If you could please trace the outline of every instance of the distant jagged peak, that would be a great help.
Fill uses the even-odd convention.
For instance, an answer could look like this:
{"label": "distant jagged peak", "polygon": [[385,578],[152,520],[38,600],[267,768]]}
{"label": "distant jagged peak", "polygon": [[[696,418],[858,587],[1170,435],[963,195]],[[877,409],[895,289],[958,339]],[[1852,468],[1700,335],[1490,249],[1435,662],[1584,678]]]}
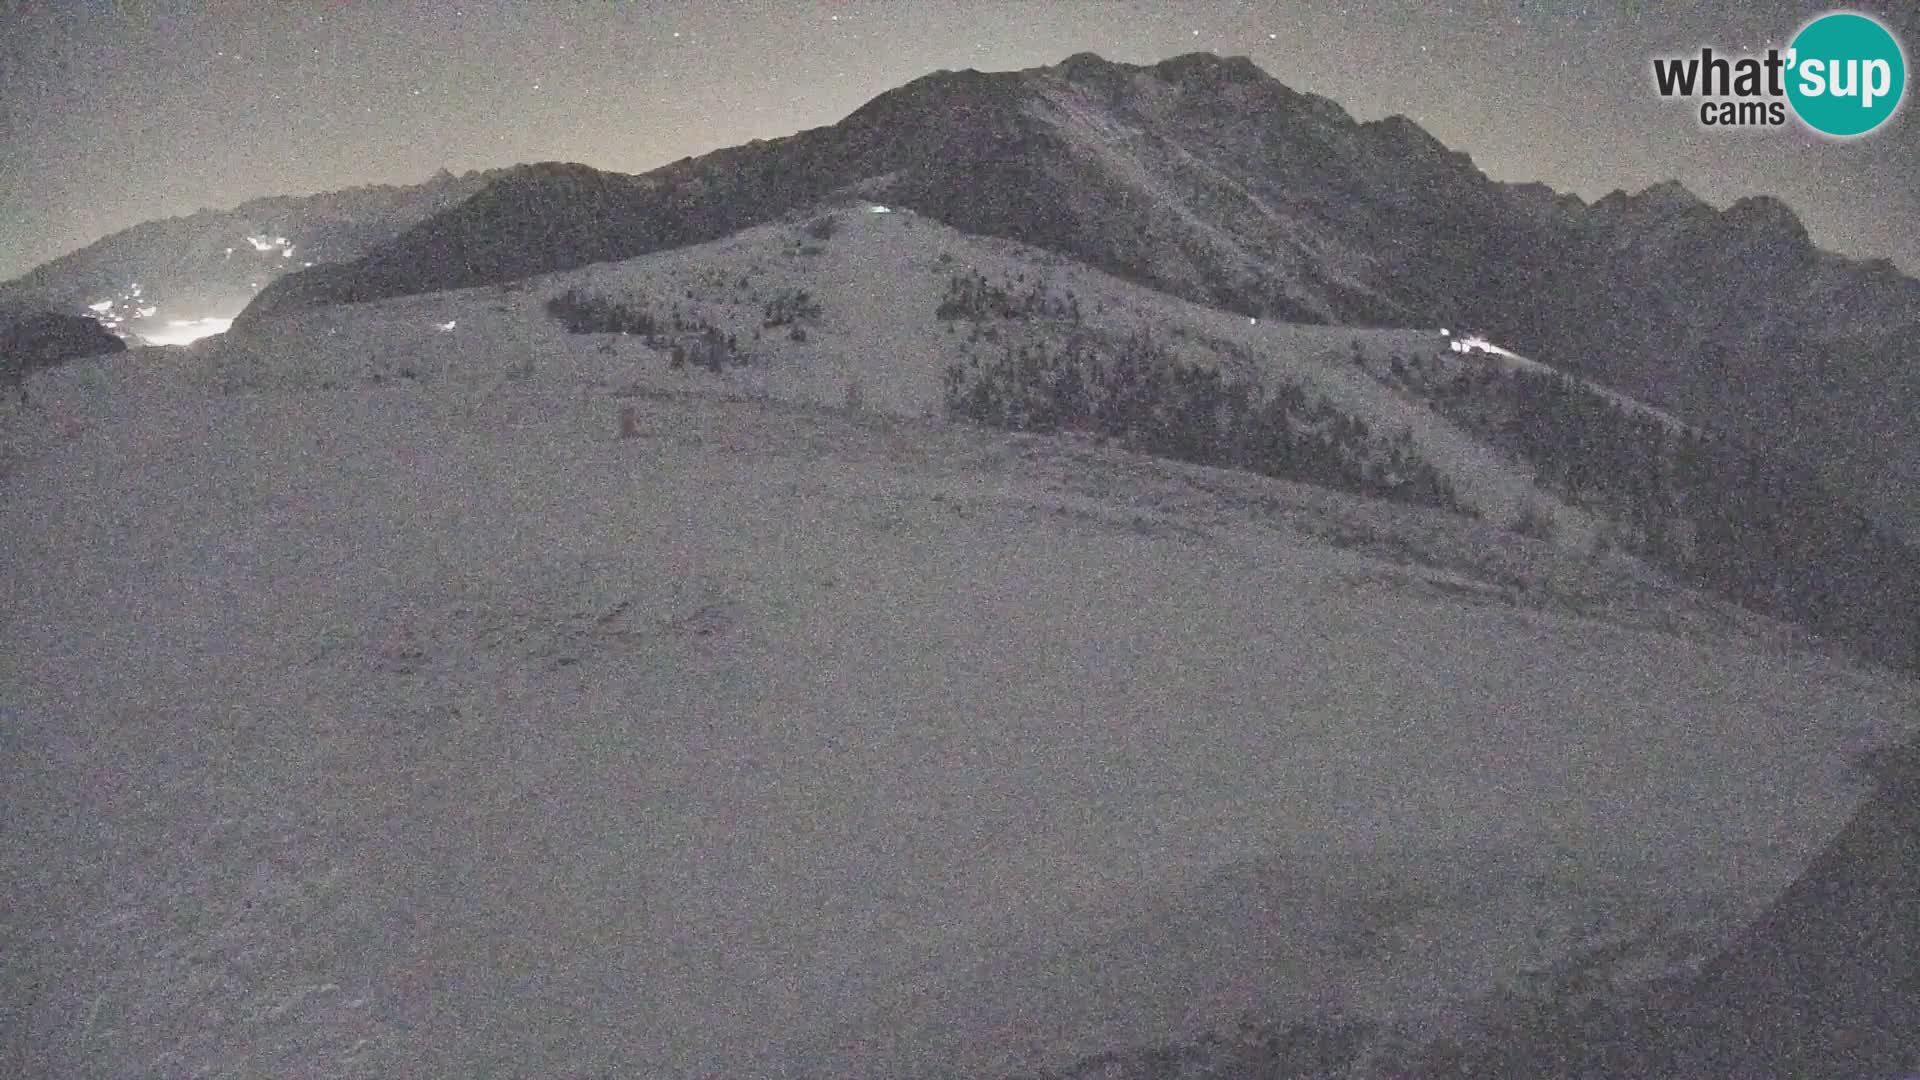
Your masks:
{"label": "distant jagged peak", "polygon": [[1593,203],[1591,209],[1605,218],[1644,218],[1662,219],[1681,216],[1710,217],[1718,213],[1713,207],[1677,180],[1666,180],[1654,184],[1633,195],[1617,189]]}
{"label": "distant jagged peak", "polygon": [[1787,203],[1775,196],[1762,194],[1743,197],[1738,200],[1723,213],[1725,217],[1742,223],[1775,231],[1806,237],[1806,230],[1803,223]]}
{"label": "distant jagged peak", "polygon": [[848,130],[897,131],[906,127],[949,126],[959,117],[971,117],[1003,107],[1014,99],[1021,72],[985,73],[971,67],[959,70],[939,69],[876,96],[831,127]]}
{"label": "distant jagged peak", "polygon": [[1140,70],[1130,65],[1109,61],[1095,52],[1083,51],[1069,56],[1049,70],[1072,82],[1096,81],[1126,74],[1131,70]]}
{"label": "distant jagged peak", "polygon": [[1635,196],[1617,190],[1592,205],[1592,209],[1604,216],[1636,216],[1660,219],[1683,217],[1717,228],[1777,240],[1791,247],[1812,251],[1812,240],[1799,216],[1782,200],[1772,195],[1757,195],[1742,197],[1724,210],[1717,209],[1676,180],[1667,180],[1650,186]]}
{"label": "distant jagged peak", "polygon": [[1272,78],[1245,56],[1221,56],[1213,52],[1199,51],[1176,55],[1149,65],[1141,65],[1109,60],[1090,50],[1070,55],[1055,66],[1038,70],[1050,72],[1074,82],[1103,80],[1118,76],[1146,74],[1170,83],[1200,80],[1228,82],[1261,82]]}
{"label": "distant jagged peak", "polygon": [[1804,225],[1795,213],[1781,200],[1771,195],[1742,197],[1720,214],[1715,224],[1723,242],[1754,254],[1776,270],[1792,268],[1810,269],[1814,264],[1816,249]]}
{"label": "distant jagged peak", "polygon": [[1394,114],[1378,120],[1362,123],[1362,127],[1379,137],[1403,149],[1412,151],[1424,157],[1439,158],[1454,155],[1453,151],[1416,122],[1403,114]]}
{"label": "distant jagged peak", "polygon": [[1646,205],[1661,208],[1688,209],[1710,208],[1708,203],[1695,194],[1677,179],[1669,179],[1649,186],[1635,197]]}
{"label": "distant jagged peak", "polygon": [[1509,184],[1510,189],[1518,197],[1535,202],[1546,203],[1582,208],[1587,205],[1577,192],[1562,192],[1541,181],[1528,181]]}
{"label": "distant jagged peak", "polygon": [[1544,182],[1530,181],[1503,185],[1514,204],[1532,213],[1550,215],[1562,220],[1571,220],[1573,216],[1588,209],[1588,204],[1576,193],[1559,191]]}
{"label": "distant jagged peak", "polygon": [[1217,96],[1239,98],[1228,107],[1240,110],[1257,101],[1254,107],[1339,128],[1356,127],[1356,122],[1341,105],[1327,98],[1291,88],[1245,56],[1222,56],[1213,52],[1198,51],[1178,55],[1150,64],[1133,64],[1108,60],[1093,52],[1075,53],[1054,66],[1038,68],[1026,73],[1055,78],[1081,88],[1094,88],[1110,100],[1122,100],[1139,79],[1145,78],[1165,86],[1178,95]]}
{"label": "distant jagged peak", "polygon": [[1230,83],[1251,83],[1264,81],[1272,78],[1245,56],[1222,57],[1212,52],[1197,51],[1172,57],[1153,65],[1152,70],[1165,81],[1176,83],[1199,81]]}

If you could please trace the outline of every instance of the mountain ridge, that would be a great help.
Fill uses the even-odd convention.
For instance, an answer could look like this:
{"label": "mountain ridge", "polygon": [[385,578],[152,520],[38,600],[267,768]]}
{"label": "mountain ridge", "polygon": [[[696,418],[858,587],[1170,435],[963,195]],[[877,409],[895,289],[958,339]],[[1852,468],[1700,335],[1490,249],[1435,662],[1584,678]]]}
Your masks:
{"label": "mountain ridge", "polygon": [[239,317],[244,324],[293,308],[488,284],[715,239],[832,197],[857,195],[905,207],[964,231],[1032,243],[1183,298],[1255,317],[1389,327],[1464,327],[1738,439],[1785,446],[1887,524],[1920,538],[1919,366],[1909,361],[1920,332],[1920,284],[1885,261],[1858,261],[1818,250],[1790,206],[1771,196],[1746,197],[1721,210],[1672,180],[1588,202],[1542,185],[1497,182],[1403,115],[1358,122],[1336,102],[1287,87],[1245,58],[1191,52],[1152,64],[1117,63],[1084,51],[1053,65],[1008,72],[936,71],[878,95],[837,123],[682,160],[634,177],[561,162],[516,167],[346,262],[298,270],[268,284]]}
{"label": "mountain ridge", "polygon": [[174,320],[233,317],[264,286],[290,270],[351,260],[391,238],[416,221],[454,205],[508,170],[471,171],[457,176],[443,169],[418,185],[371,184],[307,195],[274,195],[251,199],[229,209],[208,209],[135,224],[0,283],[0,302],[78,313],[91,308],[128,333]]}

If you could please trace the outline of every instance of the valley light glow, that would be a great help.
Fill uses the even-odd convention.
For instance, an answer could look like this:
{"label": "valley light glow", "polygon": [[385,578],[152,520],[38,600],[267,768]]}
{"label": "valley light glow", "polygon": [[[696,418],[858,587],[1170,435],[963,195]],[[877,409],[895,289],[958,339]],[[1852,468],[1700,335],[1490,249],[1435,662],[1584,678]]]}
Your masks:
{"label": "valley light glow", "polygon": [[203,338],[223,333],[231,327],[233,318],[202,318],[189,320],[169,320],[167,330],[142,332],[138,335],[147,345],[161,346],[184,345]]}

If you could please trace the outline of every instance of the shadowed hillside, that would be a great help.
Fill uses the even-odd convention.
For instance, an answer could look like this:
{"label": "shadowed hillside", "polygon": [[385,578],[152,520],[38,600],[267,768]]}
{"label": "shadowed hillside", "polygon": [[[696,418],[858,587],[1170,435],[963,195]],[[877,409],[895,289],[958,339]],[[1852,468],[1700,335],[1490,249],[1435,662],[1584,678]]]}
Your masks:
{"label": "shadowed hillside", "polygon": [[1844,828],[1767,910],[1697,972],[1630,992],[1572,994],[1532,1003],[1502,999],[1473,1033],[1435,1047],[1420,1065],[1408,1064],[1404,1075],[1438,1079],[1543,1074],[1572,1078],[1655,1076],[1692,1080],[1734,1076],[1790,1076],[1821,1080],[1911,1076],[1920,1061],[1920,927],[1920,743],[1884,755],[1874,792]]}
{"label": "shadowed hillside", "polygon": [[0,305],[0,386],[10,390],[23,386],[24,376],[37,369],[54,366],[76,358],[123,351],[126,343],[105,330],[93,319],[83,316]]}

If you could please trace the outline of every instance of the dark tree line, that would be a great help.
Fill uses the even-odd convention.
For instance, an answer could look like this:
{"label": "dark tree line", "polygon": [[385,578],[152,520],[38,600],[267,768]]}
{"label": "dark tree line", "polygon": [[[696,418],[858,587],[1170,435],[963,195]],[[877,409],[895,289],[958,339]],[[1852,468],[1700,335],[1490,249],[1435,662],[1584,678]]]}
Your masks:
{"label": "dark tree line", "polygon": [[762,327],[772,328],[802,321],[817,321],[823,313],[822,307],[807,290],[785,290],[764,304]]}
{"label": "dark tree line", "polygon": [[1200,464],[1236,468],[1401,501],[1465,512],[1447,479],[1419,457],[1407,433],[1384,439],[1290,381],[1271,389],[1226,379],[1217,369],[1184,363],[1144,335],[1133,335],[1109,350],[1097,348],[1085,336],[1076,336],[1057,350],[1036,346],[1009,347],[998,358],[951,364],[944,375],[947,415],[1002,429],[1039,432],[1080,431],[1108,437],[1138,451]]}
{"label": "dark tree line", "polygon": [[947,289],[936,309],[936,318],[945,321],[965,319],[978,321],[993,318],[1011,320],[1056,319],[1078,324],[1082,321],[1078,299],[1070,290],[1057,298],[1044,282],[1037,280],[1029,284],[1004,280],[997,286],[976,271],[952,274]]}
{"label": "dark tree line", "polygon": [[620,333],[652,338],[658,330],[657,320],[643,307],[636,308],[622,301],[614,301],[601,297],[587,296],[572,288],[549,299],[546,305],[548,315],[560,322],[571,333]]}
{"label": "dark tree line", "polygon": [[1903,668],[1920,668],[1920,553],[1883,531],[1832,491],[1810,468],[1727,438],[1676,427],[1557,373],[1487,365],[1444,378],[1424,366],[1402,367],[1399,381],[1428,394],[1443,413],[1529,462],[1543,484],[1573,502],[1625,523],[1629,547],[1655,564],[1743,606],[1845,642],[1869,658]]}
{"label": "dark tree line", "polygon": [[691,365],[719,373],[729,366],[746,366],[751,359],[739,349],[736,337],[696,315],[683,314],[676,304],[667,320],[662,321],[643,308],[601,297],[584,295],[572,288],[547,300],[547,312],[573,334],[612,333],[640,336],[649,348],[666,352],[668,367],[679,371]]}

